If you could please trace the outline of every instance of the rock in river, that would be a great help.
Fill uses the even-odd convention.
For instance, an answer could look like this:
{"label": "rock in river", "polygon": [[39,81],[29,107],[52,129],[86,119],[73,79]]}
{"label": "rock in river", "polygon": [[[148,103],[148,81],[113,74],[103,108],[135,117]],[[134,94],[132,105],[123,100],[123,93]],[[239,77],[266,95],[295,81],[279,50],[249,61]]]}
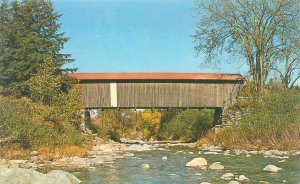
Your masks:
{"label": "rock in river", "polygon": [[146,163],[143,163],[138,166],[141,168],[146,168],[144,169],[150,168],[150,165]]}
{"label": "rock in river", "polygon": [[150,150],[149,146],[143,145],[144,146],[140,145],[135,144],[131,145],[125,148],[126,151],[146,151]]}
{"label": "rock in river", "polygon": [[223,170],[224,168],[223,164],[222,166],[220,162],[216,162],[209,166],[209,169],[214,170]]}
{"label": "rock in river", "polygon": [[276,166],[272,165],[268,165],[262,170],[269,172],[274,172],[272,173],[277,172],[281,170],[282,170],[282,169]]}
{"label": "rock in river", "polygon": [[223,174],[221,177],[222,180],[230,180],[234,178],[234,174],[230,173],[225,173],[227,174]]}
{"label": "rock in river", "polygon": [[134,157],[134,153],[125,152],[127,153],[123,154],[124,157]]}
{"label": "rock in river", "polygon": [[240,175],[238,178],[238,181],[242,181],[241,182],[249,180],[249,178],[244,175]]}
{"label": "rock in river", "polygon": [[237,181],[231,181],[227,184],[241,184]]}
{"label": "rock in river", "polygon": [[200,167],[200,168],[207,165],[207,163],[206,159],[202,158],[203,157],[200,157],[196,158],[192,160],[185,165],[188,167]]}
{"label": "rock in river", "polygon": [[40,173],[36,171],[30,169],[16,168],[1,168],[0,171],[0,183],[11,184],[16,184],[14,183],[23,184],[37,184],[41,183],[46,184],[54,184],[58,183],[73,184],[77,184],[81,182],[80,180],[71,174],[67,172],[58,170],[53,170],[46,174]]}

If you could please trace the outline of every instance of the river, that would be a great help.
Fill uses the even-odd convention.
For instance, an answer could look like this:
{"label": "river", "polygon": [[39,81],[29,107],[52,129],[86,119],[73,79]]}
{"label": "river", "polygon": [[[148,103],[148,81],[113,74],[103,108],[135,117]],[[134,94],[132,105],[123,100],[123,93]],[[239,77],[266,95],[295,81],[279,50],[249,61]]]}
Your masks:
{"label": "river", "polygon": [[[117,160],[116,162],[99,167],[72,172],[86,184],[112,183],[145,184],[155,183],[160,184],[190,183],[190,184],[203,182],[220,183],[228,183],[219,178],[225,173],[232,173],[236,175],[244,175],[250,179],[250,183],[258,183],[261,181],[266,181],[273,184],[281,183],[294,184],[300,184],[300,165],[299,158],[290,158],[285,162],[279,163],[280,159],[272,158],[264,158],[263,156],[253,155],[247,157],[246,155],[235,156],[226,156],[222,154],[216,155],[212,155],[198,154],[198,150],[194,148],[178,147],[173,147],[166,150],[154,150],[135,153],[135,157],[131,157]],[[194,158],[199,157],[199,156],[205,158],[208,162],[209,165],[215,162],[221,162],[225,167],[225,169],[220,171],[210,170],[203,170],[196,168],[185,167],[185,164]],[[270,164],[276,165],[284,170],[277,173],[268,173],[262,170],[264,167]],[[137,166],[142,163],[148,163],[151,167],[148,169],[142,169]],[[167,157],[167,160],[162,160],[163,155]]]}

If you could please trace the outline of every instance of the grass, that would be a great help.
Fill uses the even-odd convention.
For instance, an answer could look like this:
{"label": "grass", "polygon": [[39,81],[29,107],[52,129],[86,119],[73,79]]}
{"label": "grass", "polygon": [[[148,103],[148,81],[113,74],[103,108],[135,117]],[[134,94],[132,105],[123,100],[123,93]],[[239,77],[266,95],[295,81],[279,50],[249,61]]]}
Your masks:
{"label": "grass", "polygon": [[298,91],[288,90],[278,92],[269,94],[260,101],[250,106],[250,111],[248,115],[244,116],[242,120],[230,127],[224,128],[217,133],[210,131],[204,137],[199,140],[199,144],[209,143],[222,146],[228,148],[258,149],[278,149],[283,150],[300,149],[300,123],[299,106],[300,108],[299,100],[300,95]]}

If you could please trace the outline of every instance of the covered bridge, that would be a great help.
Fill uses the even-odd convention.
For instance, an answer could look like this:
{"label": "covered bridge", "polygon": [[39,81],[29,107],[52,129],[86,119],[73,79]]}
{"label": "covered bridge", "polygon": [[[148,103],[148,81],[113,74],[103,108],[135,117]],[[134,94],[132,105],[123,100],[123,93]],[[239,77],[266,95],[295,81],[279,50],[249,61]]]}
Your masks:
{"label": "covered bridge", "polygon": [[109,108],[188,108],[211,108],[216,109],[216,117],[219,116],[223,108],[229,105],[233,104],[243,84],[243,77],[239,74],[222,74],[200,73],[73,73],[69,75],[77,79],[83,90],[82,99],[84,105],[86,109]]}

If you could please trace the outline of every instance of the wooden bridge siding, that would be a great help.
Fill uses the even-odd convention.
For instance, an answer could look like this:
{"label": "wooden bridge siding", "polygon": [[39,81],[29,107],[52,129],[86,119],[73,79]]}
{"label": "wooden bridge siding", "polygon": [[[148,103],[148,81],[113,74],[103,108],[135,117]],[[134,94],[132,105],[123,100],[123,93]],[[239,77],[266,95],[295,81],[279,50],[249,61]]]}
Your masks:
{"label": "wooden bridge siding", "polygon": [[80,83],[82,90],[82,98],[83,104],[87,107],[96,107],[103,106],[108,107],[111,105],[110,98],[110,83],[82,83],[81,85]]}
{"label": "wooden bridge siding", "polygon": [[118,93],[118,106],[121,107],[223,107],[225,101],[229,103],[231,98],[235,97],[238,90],[240,84],[232,83],[166,83],[117,83]]}

